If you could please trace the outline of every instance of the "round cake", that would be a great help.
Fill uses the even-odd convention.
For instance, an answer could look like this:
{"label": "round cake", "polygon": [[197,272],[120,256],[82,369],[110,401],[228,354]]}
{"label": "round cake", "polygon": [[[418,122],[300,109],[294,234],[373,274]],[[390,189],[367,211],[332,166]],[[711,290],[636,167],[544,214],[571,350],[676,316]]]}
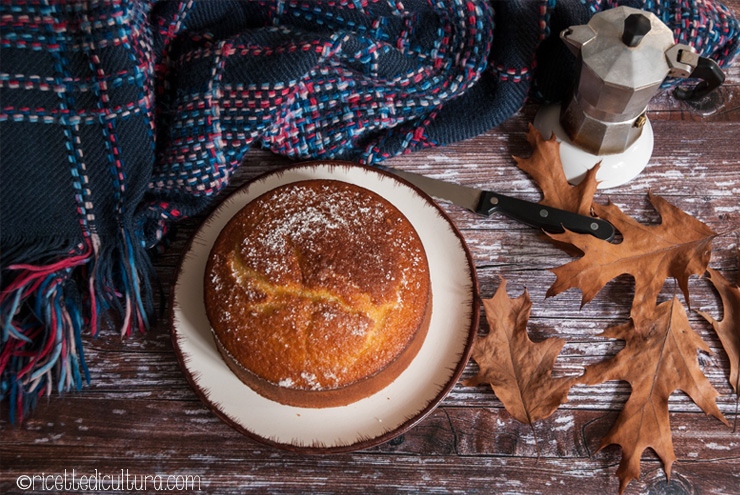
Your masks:
{"label": "round cake", "polygon": [[391,383],[414,359],[426,336],[432,309],[431,284],[426,254],[418,234],[405,216],[384,198],[364,188],[340,181],[317,179],[286,184],[257,197],[230,219],[215,241],[206,266],[204,292],[206,311],[219,351],[231,370],[257,393],[283,404],[313,408],[343,406],[373,394]]}

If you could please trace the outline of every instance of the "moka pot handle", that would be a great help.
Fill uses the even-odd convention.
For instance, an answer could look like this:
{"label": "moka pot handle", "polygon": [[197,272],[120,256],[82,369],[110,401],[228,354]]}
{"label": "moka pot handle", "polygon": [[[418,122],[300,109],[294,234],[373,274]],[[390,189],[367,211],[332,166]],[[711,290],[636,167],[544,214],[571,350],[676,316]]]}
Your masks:
{"label": "moka pot handle", "polygon": [[[712,59],[698,55],[689,48],[685,49],[682,45],[676,45],[677,50],[668,50],[674,54],[667,53],[669,60],[673,66],[670,75],[674,75],[694,79],[701,79],[698,83],[692,87],[677,87],[674,93],[677,99],[693,101],[701,99],[713,91],[723,83],[725,79],[725,74],[716,62]],[[673,54],[676,60],[671,60]]]}

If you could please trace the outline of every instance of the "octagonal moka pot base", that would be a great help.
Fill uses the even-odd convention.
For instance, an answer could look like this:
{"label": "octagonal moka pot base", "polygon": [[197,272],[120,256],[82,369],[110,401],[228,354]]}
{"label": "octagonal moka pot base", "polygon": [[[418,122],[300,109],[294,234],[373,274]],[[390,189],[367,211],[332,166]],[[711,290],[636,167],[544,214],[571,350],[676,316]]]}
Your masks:
{"label": "octagonal moka pot base", "polygon": [[611,154],[598,155],[590,153],[573,144],[560,123],[561,105],[549,105],[541,108],[535,116],[534,125],[542,134],[544,138],[549,139],[553,134],[560,145],[560,157],[566,178],[571,184],[577,184],[581,182],[587,172],[597,164],[601,163],[596,179],[599,183],[598,187],[602,189],[616,187],[628,182],[640,174],[647,164],[652,154],[654,141],[654,135],[649,119],[645,122],[641,134],[634,143],[622,152]]}

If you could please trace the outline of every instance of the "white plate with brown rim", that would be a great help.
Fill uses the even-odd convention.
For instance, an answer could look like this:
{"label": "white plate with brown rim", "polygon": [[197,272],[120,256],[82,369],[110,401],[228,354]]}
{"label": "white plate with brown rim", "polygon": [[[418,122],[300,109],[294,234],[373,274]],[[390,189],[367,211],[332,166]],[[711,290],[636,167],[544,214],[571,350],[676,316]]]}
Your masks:
{"label": "white plate with brown rim", "polygon": [[[179,363],[189,383],[208,407],[232,427],[257,441],[288,450],[317,453],[354,451],[383,443],[403,433],[430,414],[456,384],[466,366],[478,328],[479,314],[478,285],[472,258],[461,234],[444,212],[430,197],[406,182],[378,169],[349,162],[333,161],[318,161],[299,164],[259,176],[230,195],[202,224],[192,237],[181,260],[171,298],[172,339]],[[278,186],[307,179],[333,179],[355,184],[378,193],[402,212],[415,227],[423,243],[429,263],[433,298],[433,313],[427,336],[416,357],[394,382],[375,394],[346,406],[326,408],[304,408],[284,405],[259,395],[238,379],[222,359],[215,345],[203,303],[203,284],[206,262],[215,239],[231,217],[256,197]]]}

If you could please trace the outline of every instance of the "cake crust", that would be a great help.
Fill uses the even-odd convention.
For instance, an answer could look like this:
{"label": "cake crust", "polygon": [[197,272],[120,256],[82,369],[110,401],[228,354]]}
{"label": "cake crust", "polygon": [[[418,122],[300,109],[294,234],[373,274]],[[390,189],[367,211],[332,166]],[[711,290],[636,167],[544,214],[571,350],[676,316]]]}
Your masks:
{"label": "cake crust", "polygon": [[235,374],[255,391],[280,403],[305,407],[328,407],[345,405],[377,392],[395,379],[414,358],[424,341],[431,316],[431,285],[426,253],[415,229],[400,211],[382,197],[359,186],[335,180],[316,179],[286,184],[261,195],[236,214],[219,234],[207,262],[204,291],[206,310],[220,354]]}

